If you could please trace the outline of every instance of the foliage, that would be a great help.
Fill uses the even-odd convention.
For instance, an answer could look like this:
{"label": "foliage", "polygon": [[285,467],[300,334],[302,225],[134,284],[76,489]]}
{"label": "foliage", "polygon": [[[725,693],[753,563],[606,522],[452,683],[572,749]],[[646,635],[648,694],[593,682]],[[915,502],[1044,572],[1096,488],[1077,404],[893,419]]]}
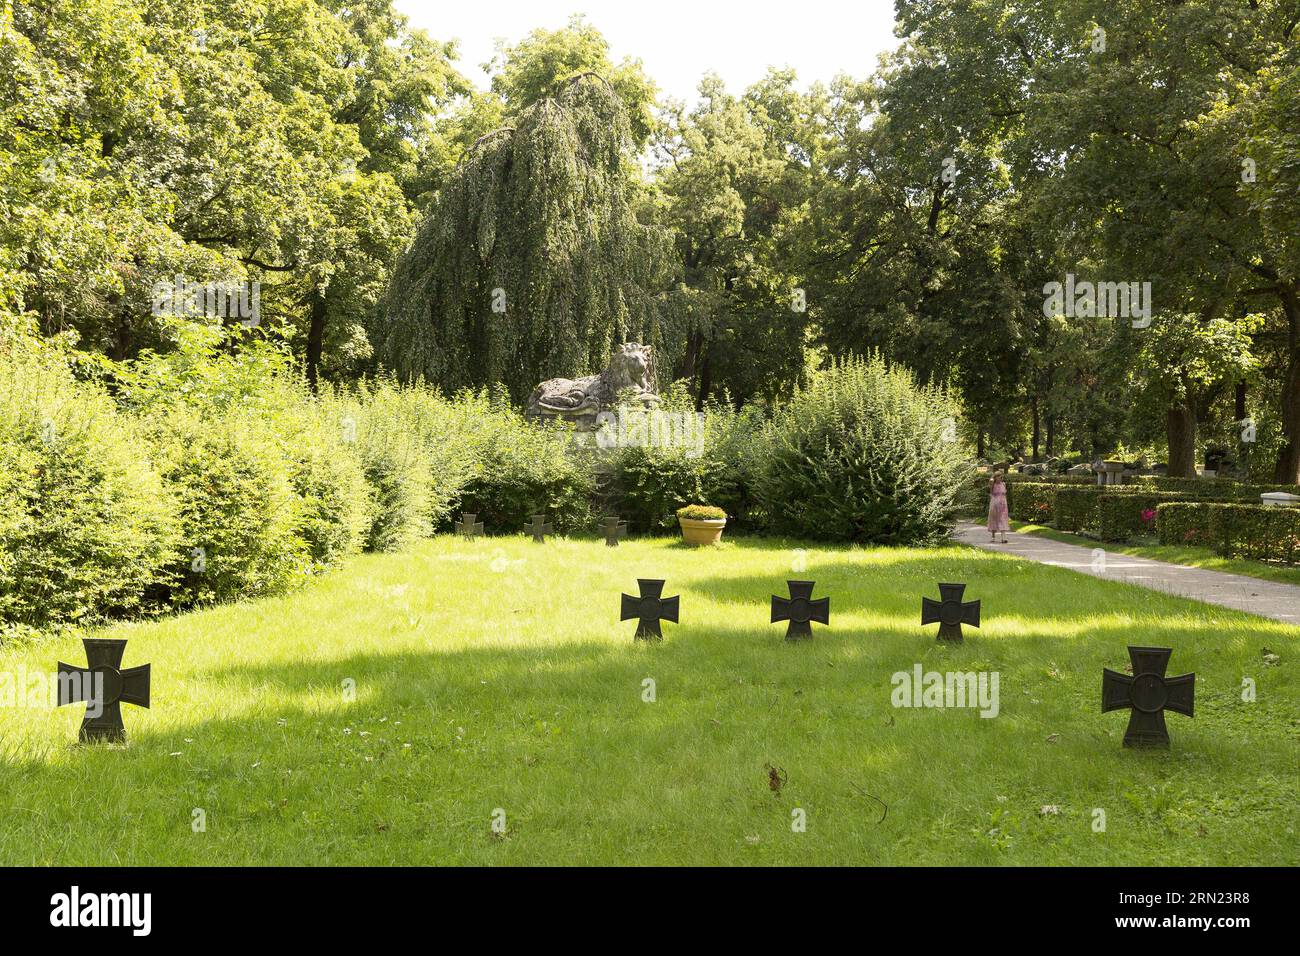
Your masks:
{"label": "foliage", "polygon": [[1185,545],[1207,545],[1225,557],[1238,557],[1289,564],[1300,564],[1300,509],[1269,507],[1258,505],[1214,503],[1169,503],[1159,507],[1160,544]]}
{"label": "foliage", "polygon": [[939,540],[947,536],[969,468],[965,450],[954,437],[960,411],[952,396],[942,389],[918,385],[910,372],[875,357],[846,360],[814,376],[807,388],[797,390],[789,403],[776,409],[758,451],[756,494],[773,531],[834,540],[895,544],[920,544]]}
{"label": "foliage", "polygon": [[679,518],[700,521],[713,521],[726,520],[727,515],[723,509],[713,506],[693,504],[678,509],[676,513]]}
{"label": "foliage", "polygon": [[518,402],[539,383],[561,372],[576,376],[605,368],[614,345],[633,340],[661,346],[656,296],[667,286],[668,268],[666,234],[638,221],[629,165],[630,134],[623,104],[605,79],[583,75],[567,83],[555,97],[542,99],[523,110],[514,125],[480,141],[449,180],[413,244],[399,263],[385,304],[375,317],[376,360],[404,381],[422,378],[448,392],[503,383]]}
{"label": "foliage", "polygon": [[177,531],[172,502],[138,428],[116,411],[106,393],[95,387],[77,384],[56,355],[8,354],[0,362],[0,635],[15,629],[90,623],[112,614],[139,612],[146,587],[160,577],[175,545]]}

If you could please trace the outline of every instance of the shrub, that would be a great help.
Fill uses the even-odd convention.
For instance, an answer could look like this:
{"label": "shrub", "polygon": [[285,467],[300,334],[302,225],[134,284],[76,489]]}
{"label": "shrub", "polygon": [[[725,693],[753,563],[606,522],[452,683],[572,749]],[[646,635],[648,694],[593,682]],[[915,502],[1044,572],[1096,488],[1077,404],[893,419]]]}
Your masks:
{"label": "shrub", "polygon": [[370,493],[369,520],[364,539],[366,550],[383,552],[399,550],[432,533],[435,502],[433,477],[423,438],[411,428],[402,400],[396,390],[383,389],[377,392],[362,391],[358,397],[343,404],[339,425],[348,442],[356,448]]}
{"label": "shrub", "polygon": [[256,415],[233,412],[220,416],[208,416],[190,408],[176,405],[163,420],[153,421],[154,439],[161,450],[161,470],[165,482],[177,504],[181,546],[174,552],[165,582],[169,601],[180,606],[272,593],[299,580],[308,560],[307,546],[297,533],[302,524],[301,506],[290,477],[290,466],[274,436]]}
{"label": "shrub", "polygon": [[[1007,491],[1008,509],[1011,518],[1018,521],[1041,525],[1048,525],[1053,521],[1056,496],[1060,486],[1054,483],[1040,483],[1020,481],[1006,484]],[[985,500],[987,504],[987,482],[985,482]]]}
{"label": "shrub", "polygon": [[[631,439],[608,455],[619,511],[627,516],[632,527],[651,532],[676,527],[675,515],[681,506],[694,502],[710,502],[739,517],[750,513],[753,507],[749,469],[753,437],[762,428],[762,409],[755,408],[736,413],[728,404],[709,402],[698,414],[684,389],[676,385],[670,389],[658,413],[632,413],[620,421],[621,438]],[[656,427],[656,421],[680,427]]]}
{"label": "shrub", "polygon": [[1160,506],[1161,543],[1208,545],[1221,555],[1292,564],[1300,563],[1300,509],[1229,503],[1171,503]]}
{"label": "shrub", "polygon": [[689,505],[678,509],[676,513],[679,518],[684,518],[688,520],[725,520],[727,516],[724,510],[715,506],[695,505]]}
{"label": "shrub", "polygon": [[145,593],[167,561],[177,537],[172,504],[139,434],[98,387],[77,382],[54,356],[9,355],[0,364],[0,631],[83,623],[139,610]]}
{"label": "shrub", "polygon": [[465,439],[472,453],[473,471],[464,486],[457,509],[478,514],[490,531],[521,531],[531,514],[546,514],[559,534],[588,530],[595,526],[590,502],[596,489],[589,456],[575,455],[570,428],[562,423],[532,423],[502,399],[478,397],[464,400],[474,417],[474,429]]}
{"label": "shrub", "polygon": [[779,408],[766,428],[757,455],[756,494],[772,528],[779,533],[872,543],[921,545],[946,537],[957,509],[961,489],[970,472],[967,451],[953,437],[960,412],[951,396],[942,389],[918,386],[909,370],[888,367],[879,357],[862,360],[848,360],[814,374],[807,388],[796,391],[789,403]]}

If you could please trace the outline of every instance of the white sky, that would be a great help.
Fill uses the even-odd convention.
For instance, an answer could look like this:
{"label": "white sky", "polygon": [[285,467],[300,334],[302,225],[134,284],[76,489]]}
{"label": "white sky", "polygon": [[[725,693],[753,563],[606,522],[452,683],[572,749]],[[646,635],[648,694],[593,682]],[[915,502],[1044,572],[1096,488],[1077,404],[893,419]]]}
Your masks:
{"label": "white sky", "polygon": [[610,43],[612,60],[617,63],[625,56],[639,57],[663,94],[693,102],[700,77],[709,70],[719,73],[730,91],[738,93],[761,77],[769,66],[795,68],[802,87],[816,80],[828,81],[840,71],[863,79],[875,70],[878,54],[895,46],[893,0],[656,0],[652,3],[620,0],[394,0],[397,8],[436,40],[459,39],[461,72],[480,87],[486,87],[486,76],[478,67],[493,56],[496,37],[515,43],[536,27],[559,29],[573,13],[583,13]]}

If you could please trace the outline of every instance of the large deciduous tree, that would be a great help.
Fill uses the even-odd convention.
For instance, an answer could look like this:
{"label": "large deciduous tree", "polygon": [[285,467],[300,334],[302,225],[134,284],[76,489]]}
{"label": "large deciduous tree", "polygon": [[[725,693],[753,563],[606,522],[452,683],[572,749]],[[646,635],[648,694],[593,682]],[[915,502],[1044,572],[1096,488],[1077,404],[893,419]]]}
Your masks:
{"label": "large deciduous tree", "polygon": [[638,220],[638,180],[631,162],[632,136],[623,103],[611,85],[599,76],[584,74],[565,82],[556,96],[540,99],[520,112],[514,125],[485,136],[469,152],[444,187],[412,246],[399,263],[383,308],[376,315],[373,335],[378,363],[405,379],[423,378],[448,390],[504,383],[516,398],[523,398],[540,380],[604,368],[614,344],[635,339],[661,346],[660,297],[672,274],[671,246],[666,232]]}

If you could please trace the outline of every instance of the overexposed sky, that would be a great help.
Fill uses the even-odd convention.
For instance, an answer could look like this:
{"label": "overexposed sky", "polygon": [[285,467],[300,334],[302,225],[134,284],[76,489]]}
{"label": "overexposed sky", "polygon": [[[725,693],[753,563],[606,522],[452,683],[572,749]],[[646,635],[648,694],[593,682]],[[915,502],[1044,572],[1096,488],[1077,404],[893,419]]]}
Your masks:
{"label": "overexposed sky", "polygon": [[626,56],[639,57],[663,94],[693,102],[700,77],[709,70],[716,71],[736,94],[761,77],[769,65],[795,68],[801,86],[844,72],[863,79],[875,70],[879,53],[895,47],[893,0],[693,0],[656,0],[652,3],[614,0],[394,0],[398,9],[437,40],[460,40],[460,70],[472,81],[485,89],[488,80],[479,66],[492,58],[496,37],[515,43],[536,27],[559,29],[573,13],[581,13],[606,36],[614,63]]}

